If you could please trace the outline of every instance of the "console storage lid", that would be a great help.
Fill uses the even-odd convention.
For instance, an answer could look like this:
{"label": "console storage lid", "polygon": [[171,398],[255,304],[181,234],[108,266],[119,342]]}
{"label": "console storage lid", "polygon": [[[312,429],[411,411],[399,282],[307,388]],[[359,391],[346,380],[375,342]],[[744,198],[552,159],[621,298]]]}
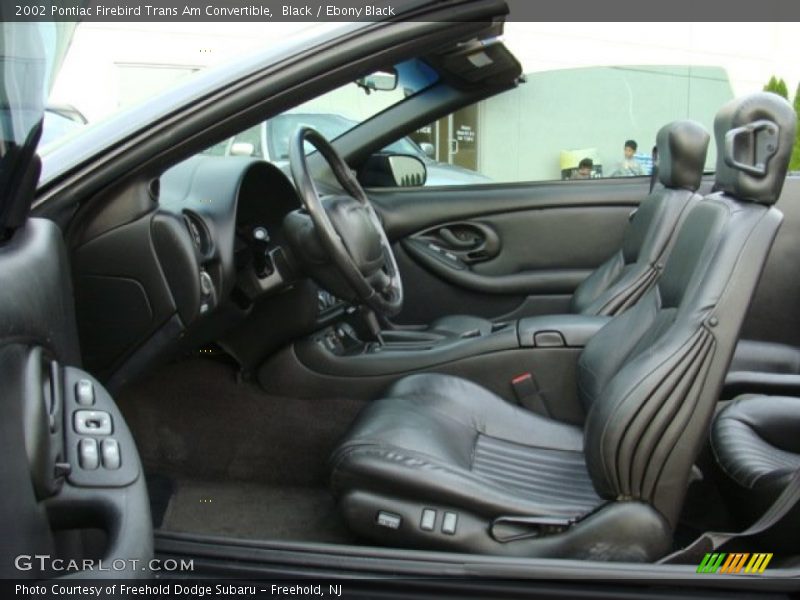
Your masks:
{"label": "console storage lid", "polygon": [[561,314],[563,315],[547,315],[524,318],[518,321],[518,333],[520,347],[584,347],[590,338],[611,320],[610,316],[592,315]]}

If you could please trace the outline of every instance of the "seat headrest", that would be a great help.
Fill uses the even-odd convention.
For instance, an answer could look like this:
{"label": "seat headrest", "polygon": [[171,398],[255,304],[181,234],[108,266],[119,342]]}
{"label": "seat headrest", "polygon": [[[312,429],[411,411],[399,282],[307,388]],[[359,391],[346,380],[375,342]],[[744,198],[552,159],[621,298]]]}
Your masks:
{"label": "seat headrest", "polygon": [[704,127],[698,123],[690,120],[678,120],[665,125],[658,131],[656,139],[659,180],[665,187],[687,189],[693,191],[697,190],[700,184],[703,173],[710,136]]}
{"label": "seat headrest", "polygon": [[716,189],[721,190],[739,199],[769,205],[777,201],[783,186],[794,144],[797,121],[797,116],[791,105],[780,96],[766,92],[760,92],[732,100],[723,106],[717,114],[714,125],[718,156],[716,174]]}

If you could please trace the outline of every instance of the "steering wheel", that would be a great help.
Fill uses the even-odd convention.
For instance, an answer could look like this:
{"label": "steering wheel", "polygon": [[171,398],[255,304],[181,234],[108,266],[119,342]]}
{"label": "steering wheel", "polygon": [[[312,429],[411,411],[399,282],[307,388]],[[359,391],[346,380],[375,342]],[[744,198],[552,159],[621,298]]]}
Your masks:
{"label": "steering wheel", "polygon": [[[320,241],[337,269],[361,301],[380,315],[393,316],[401,311],[403,299],[403,288],[397,264],[388,239],[379,218],[354,174],[332,146],[321,134],[311,127],[300,127],[294,133],[289,146],[290,170],[301,200],[313,223]],[[346,194],[321,197],[309,169],[305,149],[306,141],[315,147],[328,164]]]}

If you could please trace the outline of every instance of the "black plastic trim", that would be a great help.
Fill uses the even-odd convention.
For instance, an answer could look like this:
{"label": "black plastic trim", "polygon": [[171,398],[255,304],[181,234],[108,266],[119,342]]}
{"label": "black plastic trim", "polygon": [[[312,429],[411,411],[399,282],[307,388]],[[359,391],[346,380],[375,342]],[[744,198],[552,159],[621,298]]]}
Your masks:
{"label": "black plastic trim", "polygon": [[686,584],[702,589],[713,589],[785,592],[797,590],[800,586],[795,578],[800,577],[800,568],[789,569],[771,568],[758,578],[720,575],[697,575],[695,565],[658,565],[614,563],[560,559],[531,559],[385,548],[368,546],[240,540],[222,537],[166,532],[157,532],[155,542],[157,557],[191,557],[202,567],[213,569],[217,575],[262,577],[280,573],[304,576],[370,577],[483,578],[550,581],[559,580],[592,580],[592,586],[609,581],[662,585],[679,590],[682,598],[687,598]]}

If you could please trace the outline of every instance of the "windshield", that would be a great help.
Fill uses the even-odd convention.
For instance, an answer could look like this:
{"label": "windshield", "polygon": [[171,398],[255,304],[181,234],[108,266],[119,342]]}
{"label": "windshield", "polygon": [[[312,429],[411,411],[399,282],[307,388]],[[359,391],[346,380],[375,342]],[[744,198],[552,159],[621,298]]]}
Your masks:
{"label": "windshield", "polygon": [[[267,137],[270,155],[274,160],[288,160],[290,138],[298,127],[309,126],[317,130],[327,139],[332,140],[338,137],[358,124],[358,122],[335,114],[286,113],[269,120],[267,124]],[[423,158],[427,158],[420,148],[408,138],[402,138],[384,149],[385,152],[414,155]],[[311,150],[311,146],[307,146],[307,152]]]}
{"label": "windshield", "polygon": [[[447,182],[463,176],[463,169],[496,182],[534,181],[573,178],[650,174],[653,136],[664,123],[679,118],[692,118],[711,130],[715,112],[729,98],[765,88],[780,94],[800,107],[800,67],[792,58],[800,51],[797,23],[683,23],[676,37],[674,24],[660,23],[563,23],[510,21],[504,24],[502,41],[520,62],[527,84],[456,111],[403,136],[383,150],[420,157],[432,172],[446,166]],[[79,132],[67,122],[44,131],[56,141],[40,151],[44,158],[43,183],[107,144],[183,103],[198,97],[209,84],[248,74],[268,56],[287,56],[346,30],[344,23],[320,33],[306,23],[85,23],[78,25],[75,38],[47,106],[73,106],[89,125]],[[254,115],[253,125],[246,131],[228,132],[204,153],[222,156],[247,156],[286,162],[289,135],[300,124],[312,125],[331,141],[437,82],[438,74],[421,59],[381,66],[372,88],[351,82],[295,106],[281,115]],[[707,169],[713,170],[716,157],[714,144],[708,152]],[[397,84],[386,83],[388,73],[395,72]],[[800,149],[791,168],[800,171]],[[743,50],[740,39],[749,39],[749,47]],[[580,173],[580,162],[593,165]],[[106,128],[99,124],[109,116]]]}
{"label": "windshield", "polygon": [[40,141],[40,146],[45,146],[50,143],[82,128],[83,121],[69,117],[50,109],[45,109],[42,133]]}
{"label": "windshield", "polygon": [[[363,83],[370,78],[349,83],[308,101],[270,121],[267,133],[271,159],[282,160],[287,158],[289,139],[296,128],[302,125],[308,125],[318,130],[329,140],[333,140],[361,123],[413,95],[429,87],[438,80],[438,73],[422,60],[414,59],[392,66],[392,70],[396,75],[396,83],[391,89],[383,90],[370,89]],[[410,140],[397,142],[403,153],[424,154]]]}
{"label": "windshield", "polygon": [[333,114],[284,114],[267,121],[268,137],[270,148],[270,155],[274,158],[280,160],[288,159],[290,139],[294,131],[299,127],[308,126],[317,130],[327,139],[334,139],[356,125],[358,122]]}

